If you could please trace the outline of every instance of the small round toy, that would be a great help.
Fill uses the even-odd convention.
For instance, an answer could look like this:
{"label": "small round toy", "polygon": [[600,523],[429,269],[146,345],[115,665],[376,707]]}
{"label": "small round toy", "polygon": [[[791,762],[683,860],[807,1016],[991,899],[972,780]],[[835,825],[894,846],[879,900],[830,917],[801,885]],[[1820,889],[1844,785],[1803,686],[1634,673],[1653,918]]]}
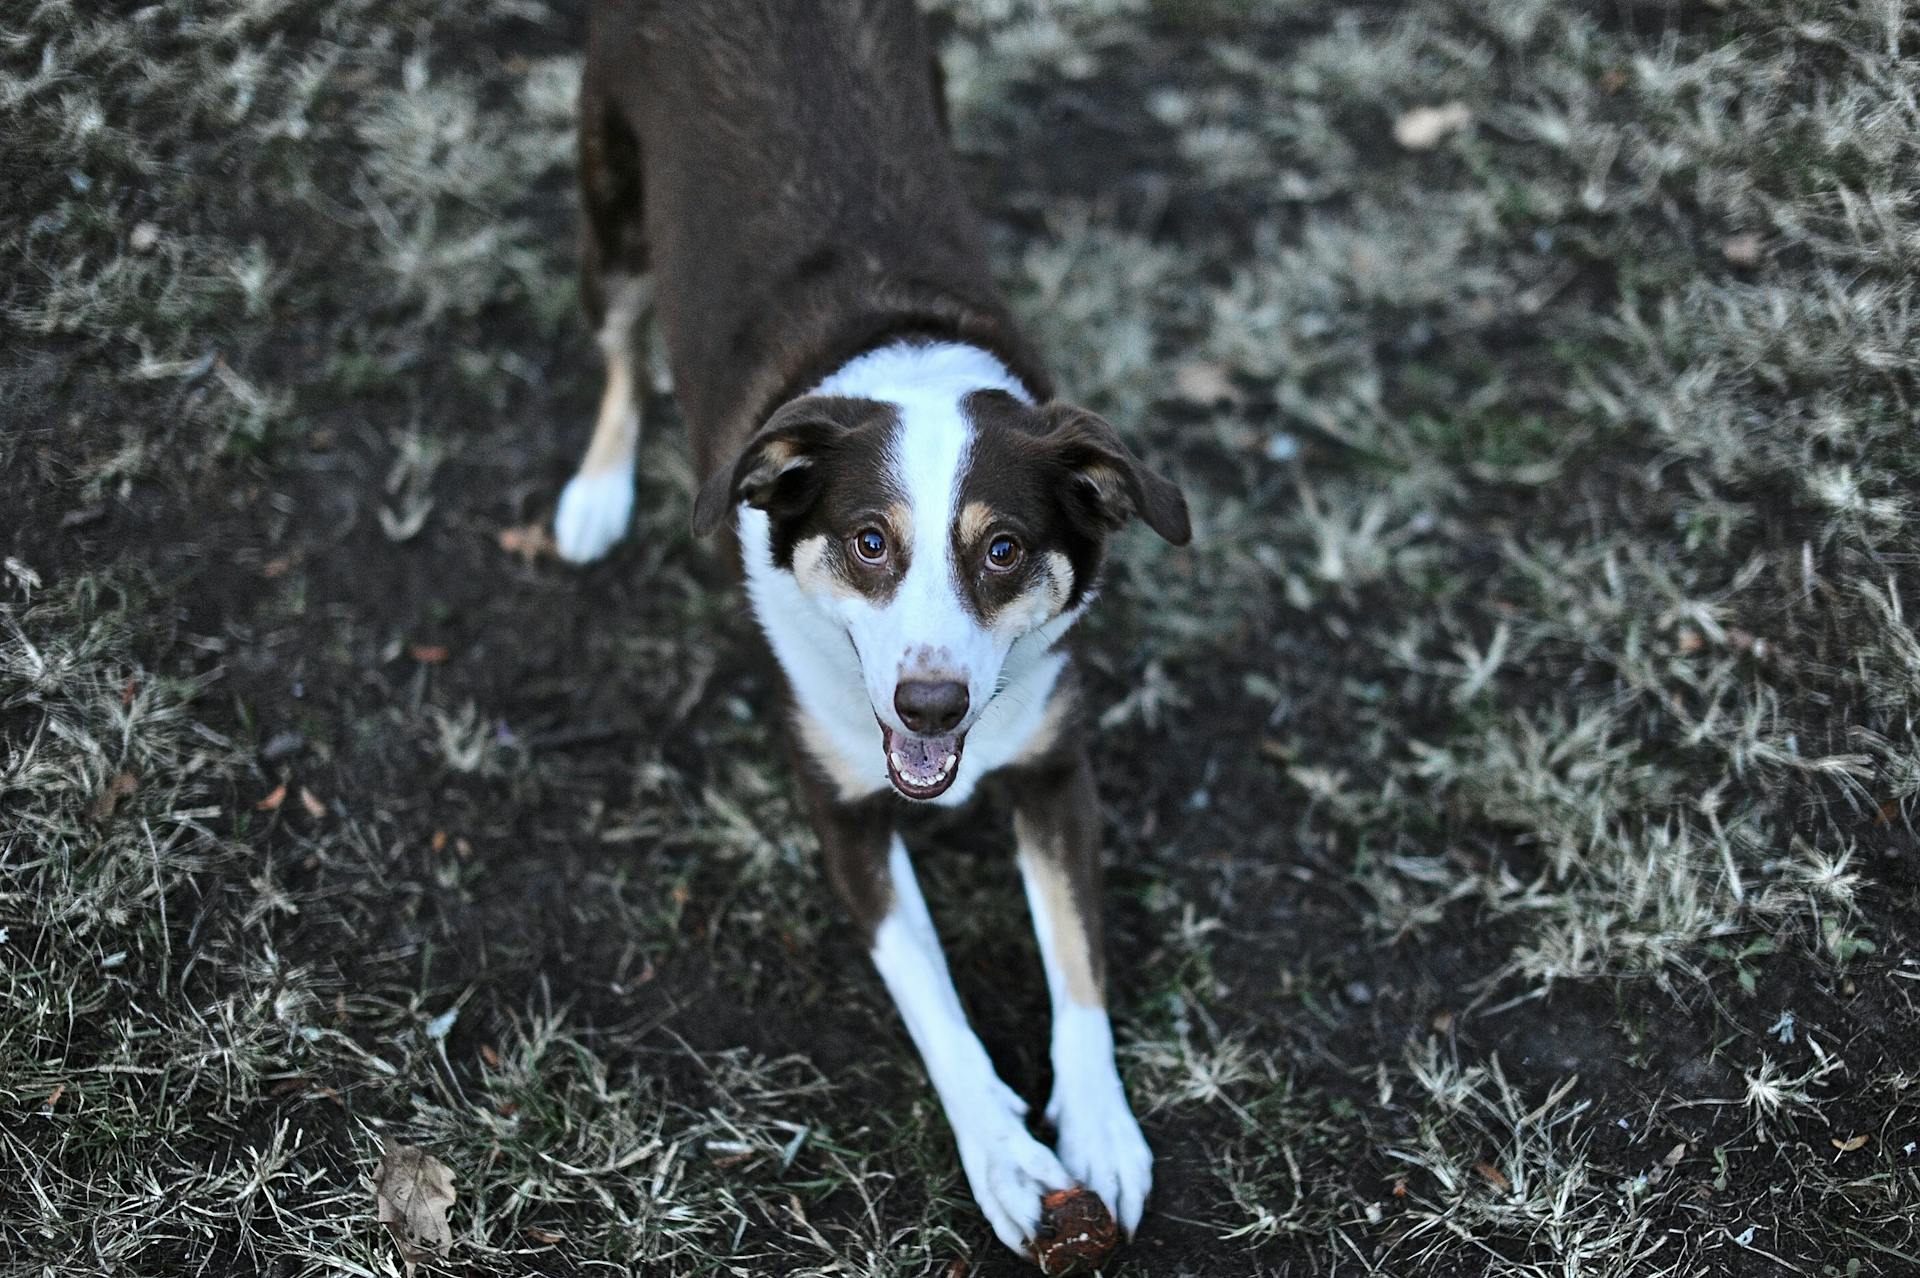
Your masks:
{"label": "small round toy", "polygon": [[1043,1274],[1053,1278],[1063,1275],[1090,1273],[1109,1257],[1120,1241],[1119,1229],[1099,1197],[1083,1186],[1050,1192],[1042,1197],[1043,1215],[1032,1245],[1032,1256]]}

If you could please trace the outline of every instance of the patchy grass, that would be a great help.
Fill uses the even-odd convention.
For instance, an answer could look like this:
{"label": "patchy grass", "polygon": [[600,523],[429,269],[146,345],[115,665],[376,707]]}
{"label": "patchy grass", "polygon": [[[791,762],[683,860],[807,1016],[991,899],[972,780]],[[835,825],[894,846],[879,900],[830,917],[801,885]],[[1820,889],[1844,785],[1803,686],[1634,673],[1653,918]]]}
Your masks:
{"label": "patchy grass", "polygon": [[[954,2],[940,4],[957,142],[998,240],[1007,285],[1070,388],[1185,480],[1199,528],[1190,550],[1132,537],[1084,645],[1100,695],[1122,1062],[1160,1160],[1150,1217],[1122,1272],[1543,1275],[1902,1274],[1920,1267],[1914,809],[1920,802],[1915,269],[1920,27],[1895,3],[1560,6],[1526,0],[1369,5]],[[973,1210],[919,1065],[830,901],[761,715],[773,685],[717,563],[686,534],[689,469],[657,376],[636,540],[585,574],[503,547],[499,534],[545,519],[589,418],[598,373],[575,310],[568,118],[583,6],[542,0],[163,3],[114,13],[48,0],[0,17],[0,124],[9,140],[0,457],[9,514],[0,618],[0,1150],[0,1254],[59,1273],[397,1273],[370,1191],[384,1142],[421,1144],[455,1170],[453,1270],[472,1273],[707,1272],[1013,1273]],[[1044,998],[1001,823],[946,817],[915,832],[959,985],[1011,1083],[1044,1094]],[[1423,150],[1394,141],[1408,111],[1460,103],[1467,121]]]}

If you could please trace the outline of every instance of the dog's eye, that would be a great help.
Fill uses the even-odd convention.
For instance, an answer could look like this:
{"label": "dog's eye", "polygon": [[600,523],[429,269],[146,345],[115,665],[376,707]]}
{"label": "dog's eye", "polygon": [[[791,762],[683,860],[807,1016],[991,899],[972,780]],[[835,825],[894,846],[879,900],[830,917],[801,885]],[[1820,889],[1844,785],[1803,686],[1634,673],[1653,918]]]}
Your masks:
{"label": "dog's eye", "polygon": [[888,544],[885,535],[876,528],[868,527],[858,531],[850,541],[855,554],[861,561],[870,565],[880,565],[886,561],[888,550]]}
{"label": "dog's eye", "polygon": [[995,571],[1009,571],[1020,562],[1022,551],[1018,542],[1008,534],[998,534],[989,543],[986,554],[988,566]]}

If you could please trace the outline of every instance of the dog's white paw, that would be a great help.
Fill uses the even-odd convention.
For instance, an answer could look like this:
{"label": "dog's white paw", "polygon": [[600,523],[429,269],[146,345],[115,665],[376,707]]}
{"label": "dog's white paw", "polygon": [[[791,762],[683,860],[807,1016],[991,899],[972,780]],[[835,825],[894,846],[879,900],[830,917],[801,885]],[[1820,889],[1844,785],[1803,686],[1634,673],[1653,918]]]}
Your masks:
{"label": "dog's white paw", "polygon": [[567,484],[562,494],[554,522],[556,547],[561,557],[573,563],[586,563],[600,558],[624,535],[631,517],[634,499],[634,484],[632,474],[623,468],[590,475],[576,475]]}
{"label": "dog's white paw", "polygon": [[1125,1097],[1116,1074],[1109,1068],[1092,1071],[1092,1078],[1059,1079],[1046,1111],[1058,1132],[1057,1150],[1060,1163],[1080,1183],[1097,1194],[1130,1238],[1137,1229],[1152,1183],[1152,1154]]}
{"label": "dog's white paw", "polygon": [[991,1089],[960,1115],[949,1111],[964,1171],[975,1199],[997,1237],[1008,1247],[1024,1256],[1041,1220],[1043,1194],[1072,1185],[1072,1180],[1054,1153],[1028,1133],[1024,1124],[1025,1102],[996,1079]]}

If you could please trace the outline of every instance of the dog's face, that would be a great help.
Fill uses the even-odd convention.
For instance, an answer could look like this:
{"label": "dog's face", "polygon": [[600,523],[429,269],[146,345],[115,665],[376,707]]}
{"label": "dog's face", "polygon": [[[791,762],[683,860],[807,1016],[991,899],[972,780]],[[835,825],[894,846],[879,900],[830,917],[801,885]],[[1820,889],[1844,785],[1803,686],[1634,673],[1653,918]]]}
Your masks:
{"label": "dog's face", "polygon": [[1066,405],[1031,406],[1002,391],[978,391],[960,398],[904,395],[897,401],[809,395],[776,412],[731,467],[724,467],[705,485],[695,504],[695,531],[709,532],[741,501],[767,513],[772,564],[792,577],[806,599],[839,621],[858,658],[889,780],[907,798],[927,800],[946,792],[958,774],[967,733],[994,697],[1014,643],[1044,627],[1057,638],[1092,598],[1108,536],[1134,514],[1176,545],[1190,536],[1186,505],[1177,487],[1145,469],[1102,418]]}

